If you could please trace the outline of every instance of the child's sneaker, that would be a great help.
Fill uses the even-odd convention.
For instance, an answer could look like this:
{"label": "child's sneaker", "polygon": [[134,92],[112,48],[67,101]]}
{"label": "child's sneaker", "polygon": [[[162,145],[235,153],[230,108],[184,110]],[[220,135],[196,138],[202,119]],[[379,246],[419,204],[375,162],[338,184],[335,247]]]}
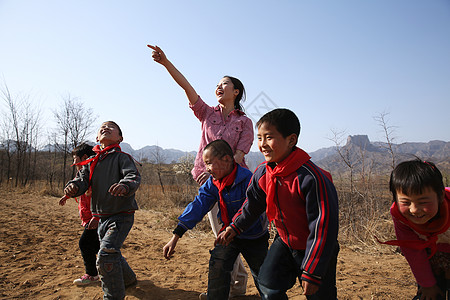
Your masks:
{"label": "child's sneaker", "polygon": [[98,283],[99,281],[99,276],[91,276],[87,274],[86,274],[82,276],[83,277],[77,279],[73,281],[74,284],[80,286],[92,284]]}

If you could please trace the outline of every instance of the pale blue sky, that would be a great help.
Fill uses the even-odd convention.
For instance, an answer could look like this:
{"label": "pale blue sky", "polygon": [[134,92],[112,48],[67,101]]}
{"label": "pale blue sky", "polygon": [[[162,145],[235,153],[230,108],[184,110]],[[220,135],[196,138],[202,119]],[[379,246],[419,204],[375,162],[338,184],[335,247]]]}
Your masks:
{"label": "pale blue sky", "polygon": [[[51,110],[61,103],[62,96],[69,94],[80,99],[98,115],[97,128],[103,120],[115,120],[122,127],[124,138],[134,149],[156,144],[162,147],[189,151],[197,150],[200,138],[200,125],[188,107],[185,95],[162,67],[152,61],[148,43],[160,46],[208,104],[217,105],[213,89],[224,74],[241,78],[247,90],[247,101],[243,104],[256,119],[255,111],[267,97],[278,106],[289,108],[297,114],[303,127],[298,144],[308,152],[334,144],[327,138],[332,136],[331,130],[344,131],[350,135],[367,134],[372,141],[384,140],[381,128],[373,118],[381,112],[389,112],[389,125],[396,126],[396,142],[425,142],[436,139],[450,141],[449,119],[450,105],[450,0],[413,0],[245,1],[94,1],[0,0],[0,74],[12,93],[26,94],[40,102],[46,126],[54,126]],[[265,96],[254,101],[263,92]]]}

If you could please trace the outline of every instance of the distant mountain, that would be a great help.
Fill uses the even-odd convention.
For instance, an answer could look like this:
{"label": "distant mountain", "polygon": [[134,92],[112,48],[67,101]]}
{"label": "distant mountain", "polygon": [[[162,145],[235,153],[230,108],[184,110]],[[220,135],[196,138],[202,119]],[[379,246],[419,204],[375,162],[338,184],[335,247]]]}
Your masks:
{"label": "distant mountain", "polygon": [[155,145],[151,146],[146,146],[140,149],[135,150],[127,143],[122,142],[121,145],[122,151],[126,152],[132,155],[136,160],[141,161],[146,161],[155,163],[160,162],[165,164],[176,163],[180,162],[180,159],[185,158],[190,158],[193,162],[196,155],[195,151],[186,152],[184,151],[173,149],[164,149],[160,147]]}
{"label": "distant mountain", "polygon": [[[197,153],[198,152],[194,151],[184,152],[184,151],[173,149],[164,149],[158,146],[146,146],[140,149],[135,150],[127,143],[122,142],[121,144],[122,151],[126,152],[132,155],[136,160],[141,161],[156,162],[159,160],[163,163],[167,164],[180,162],[180,159],[184,158],[191,159],[193,163]],[[251,152],[246,155],[246,162],[250,170],[254,171],[261,162],[265,162],[262,153],[258,152]]]}
{"label": "distant mountain", "polygon": [[[367,135],[354,135],[347,138],[347,142],[344,146],[340,147],[340,152],[345,156],[347,160],[353,164],[356,169],[369,166],[376,172],[391,172],[392,158],[388,150],[388,144],[383,142],[371,142]],[[435,163],[443,172],[450,173],[450,142],[434,140],[426,143],[408,142],[397,144],[393,144],[392,148],[395,154],[395,161],[396,163],[417,157],[424,160],[429,160]],[[164,149],[156,145],[150,146],[146,146],[137,150],[133,149],[129,143],[121,143],[122,150],[130,154],[138,161],[155,163],[160,162],[165,164],[176,163],[183,159],[188,159],[193,162],[196,155],[195,151],[188,152],[175,149]],[[334,173],[348,171],[348,167],[338,153],[336,147],[328,147],[309,153],[313,161],[320,166]],[[250,170],[254,171],[258,165],[264,161],[263,155],[259,152],[249,152],[245,158]],[[46,145],[43,150],[45,151],[54,150],[59,147],[52,145]],[[0,144],[0,148],[6,148],[5,145]]]}
{"label": "distant mountain", "polygon": [[[367,135],[356,135],[348,137],[346,145],[340,148],[340,152],[348,162],[354,166],[355,170],[359,170],[364,167],[369,168],[378,173],[389,173],[392,169],[392,156],[389,151],[388,143],[378,142],[371,143]],[[418,158],[424,160],[428,160],[434,163],[444,172],[449,173],[450,169],[450,142],[438,141],[431,141],[427,143],[408,142],[400,144],[392,144],[395,162],[397,164],[402,161]],[[331,147],[325,156],[325,151],[321,149],[310,154],[314,159],[316,152],[320,151],[321,158],[314,160],[318,165],[332,172],[345,172],[350,169],[338,152],[336,147]]]}
{"label": "distant mountain", "polygon": [[[346,145],[340,148],[341,153],[345,153],[350,161],[354,164],[356,168],[361,168],[363,164],[360,157],[364,156],[365,164],[370,164],[375,171],[380,172],[386,172],[391,170],[392,159],[389,153],[387,143],[379,142],[371,142],[367,135],[354,135],[348,137]],[[438,141],[431,141],[427,143],[408,142],[400,144],[393,144],[392,147],[395,154],[395,159],[396,163],[417,157],[421,159],[432,161],[445,170],[450,170],[450,142]],[[196,155],[195,151],[186,152],[174,149],[164,149],[158,146],[147,146],[141,149],[135,150],[127,143],[121,143],[122,150],[129,153],[139,161],[155,162],[159,159],[162,163],[178,163],[182,157],[194,160]],[[336,147],[328,147],[309,153],[313,161],[322,167],[333,172],[344,172],[349,170],[338,153]],[[263,155],[259,152],[249,152],[245,158],[250,170],[254,171],[258,165],[264,161]]]}
{"label": "distant mountain", "polygon": [[325,147],[327,148],[322,148],[312,152],[307,153],[311,156],[311,160],[314,162],[320,161],[321,160],[325,158],[333,155],[337,153],[336,151],[336,147]]}

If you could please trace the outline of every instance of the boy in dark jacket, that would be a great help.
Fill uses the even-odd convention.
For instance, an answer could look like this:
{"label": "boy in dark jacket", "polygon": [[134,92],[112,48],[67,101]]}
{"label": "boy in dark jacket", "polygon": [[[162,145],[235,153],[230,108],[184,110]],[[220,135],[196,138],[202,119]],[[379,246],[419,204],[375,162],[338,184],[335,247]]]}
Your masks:
{"label": "boy in dark jacket", "polygon": [[[246,189],[252,175],[251,171],[236,164],[233,158],[233,151],[227,142],[223,140],[215,140],[204,147],[203,156],[207,172],[211,174],[210,178],[200,187],[199,192],[193,202],[189,203],[180,217],[178,224],[173,233],[173,238],[163,247],[163,253],[166,259],[170,259],[174,251],[178,240],[188,229],[192,229],[205,216],[215,203],[219,202],[219,219],[223,225],[222,231],[230,223],[233,216],[240,208],[244,202]],[[241,253],[249,265],[257,287],[258,286],[256,278],[267,252],[268,242],[267,217],[260,213],[248,227],[248,230],[226,246],[218,245],[212,250],[209,265],[207,299],[220,300],[227,300],[229,296],[231,272],[237,257]],[[203,299],[205,295],[203,294],[199,297]]]}
{"label": "boy in dark jacket", "polygon": [[135,198],[135,192],[139,186],[141,177],[131,156],[121,151],[119,144],[123,139],[121,130],[115,122],[107,121],[102,124],[97,135],[97,140],[100,144],[92,148],[97,155],[79,164],[85,166],[78,172],[76,177],[67,184],[64,190],[65,194],[71,197],[78,196],[86,192],[88,188],[92,187],[91,210],[93,216],[100,218],[98,231],[100,242],[100,249],[97,259],[97,267],[102,283],[102,287],[104,294],[104,299],[123,299],[125,295],[125,288],[136,283],[136,276],[122,255],[120,250],[134,222],[134,213],[138,208]]}
{"label": "boy in dark jacket", "polygon": [[266,212],[269,221],[273,221],[278,232],[261,268],[258,278],[262,299],[287,299],[286,291],[294,286],[297,276],[300,280],[307,299],[336,299],[336,265],[339,248],[337,240],[338,230],[338,201],[337,194],[329,173],[316,166],[310,159],[308,154],[296,146],[300,130],[299,120],[292,111],[285,109],[276,109],[267,113],[257,122],[259,150],[263,153],[266,163],[259,166],[254,173],[247,192],[247,199],[241,209],[235,216],[232,223],[218,236],[216,243],[227,245],[235,236],[239,237],[260,214]]}

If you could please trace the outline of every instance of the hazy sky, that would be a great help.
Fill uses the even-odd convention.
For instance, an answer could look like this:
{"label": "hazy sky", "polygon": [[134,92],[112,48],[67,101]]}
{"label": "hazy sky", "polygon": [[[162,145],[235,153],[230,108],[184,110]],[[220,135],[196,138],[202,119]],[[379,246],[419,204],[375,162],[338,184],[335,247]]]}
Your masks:
{"label": "hazy sky", "polygon": [[78,98],[98,116],[95,128],[104,120],[114,120],[122,127],[124,138],[134,149],[156,144],[162,147],[189,151],[197,150],[200,139],[200,124],[189,108],[184,92],[171,78],[162,66],[152,61],[151,52],[145,44],[158,44],[208,104],[217,105],[214,88],[224,74],[241,78],[247,91],[247,100],[243,105],[254,120],[275,106],[289,108],[297,114],[303,127],[298,144],[308,152],[332,145],[332,131],[345,131],[347,135],[367,134],[372,141],[383,141],[383,132],[373,117],[387,111],[389,125],[395,126],[396,142],[425,142],[436,139],[450,141],[449,117],[450,107],[450,0],[388,0],[366,1],[358,0],[296,1],[185,1],[92,1],[0,0],[0,81],[14,94],[28,95],[41,105],[44,124],[49,129],[55,126],[52,112],[67,95]]}

